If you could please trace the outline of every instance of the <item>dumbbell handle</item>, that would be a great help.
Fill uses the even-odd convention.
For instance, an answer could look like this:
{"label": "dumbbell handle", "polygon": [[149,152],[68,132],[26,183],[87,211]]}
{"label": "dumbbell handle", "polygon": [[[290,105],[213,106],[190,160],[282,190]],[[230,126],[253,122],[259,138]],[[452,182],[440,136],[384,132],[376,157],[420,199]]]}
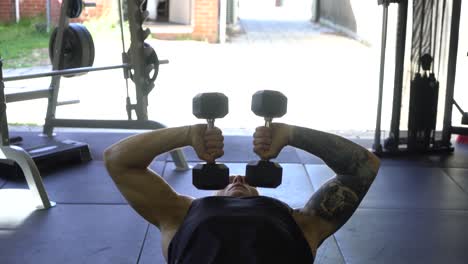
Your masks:
{"label": "dumbbell handle", "polygon": [[[265,127],[270,128],[272,123],[273,118],[269,117],[265,117]],[[268,161],[269,161],[269,159],[263,159],[261,160]]]}
{"label": "dumbbell handle", "polygon": [[[214,125],[215,119],[207,119],[207,129],[213,129],[214,127]],[[211,162],[207,163],[209,164],[214,164],[217,162],[215,161]]]}
{"label": "dumbbell handle", "polygon": [[270,126],[271,128],[271,125],[273,118],[269,117],[265,117],[265,127],[269,128]]}
{"label": "dumbbell handle", "polygon": [[213,129],[214,127],[214,125],[215,119],[207,119],[207,129]]}

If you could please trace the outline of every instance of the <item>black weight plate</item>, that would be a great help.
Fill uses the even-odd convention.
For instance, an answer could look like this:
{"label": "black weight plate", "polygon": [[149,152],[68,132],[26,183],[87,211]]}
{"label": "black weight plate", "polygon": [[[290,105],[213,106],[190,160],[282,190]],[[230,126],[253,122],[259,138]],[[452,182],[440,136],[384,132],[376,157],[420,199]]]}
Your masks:
{"label": "black weight plate", "polygon": [[[81,66],[82,62],[82,47],[78,36],[72,27],[68,26],[64,31],[63,42],[62,41],[63,51],[63,59],[58,68],[59,70],[66,69],[75,68]],[[51,35],[49,43],[49,56],[53,64],[54,58],[54,51],[56,38],[57,36],[58,28],[56,28]]]}
{"label": "black weight plate", "polygon": [[81,67],[90,67],[93,65],[95,56],[95,48],[92,36],[85,26],[81,24],[74,24],[74,28],[75,28],[77,32],[80,32],[79,36],[83,41],[83,59],[82,61],[83,63]]}
{"label": "black weight plate", "polygon": [[82,0],[71,0],[69,3],[69,7],[67,11],[67,16],[70,18],[77,18],[81,15],[83,7],[83,3]]}
{"label": "black weight plate", "polygon": [[[154,87],[154,83],[158,75],[159,71],[159,60],[157,54],[150,44],[149,44],[145,42],[143,43],[144,47],[144,65],[145,63],[144,75],[145,81],[148,86],[148,90],[145,91],[146,94],[149,94]],[[130,79],[134,80],[133,75],[134,74],[133,69],[130,69],[129,73]],[[133,64],[132,58],[130,55],[129,60],[129,64]],[[130,48],[127,53],[130,54]]]}
{"label": "black weight plate", "polygon": [[[75,23],[70,23],[64,32],[63,43],[63,60],[57,69],[68,69],[93,66],[94,58],[94,45],[91,34],[89,32],[83,24]],[[51,35],[49,46],[49,56],[52,62],[54,57],[54,47],[58,29],[56,28]],[[63,77],[71,77],[85,74],[84,72],[79,74],[66,75]]]}
{"label": "black weight plate", "polygon": [[[73,68],[82,67],[87,67],[92,66],[94,59],[94,44],[92,41],[91,35],[84,25],[77,23],[72,23],[68,26],[74,33],[78,38],[81,49],[81,63]],[[66,77],[73,77],[83,75],[87,73],[85,72],[81,73],[65,75],[62,76]],[[91,57],[92,54],[92,59]],[[77,60],[78,62],[78,57]]]}

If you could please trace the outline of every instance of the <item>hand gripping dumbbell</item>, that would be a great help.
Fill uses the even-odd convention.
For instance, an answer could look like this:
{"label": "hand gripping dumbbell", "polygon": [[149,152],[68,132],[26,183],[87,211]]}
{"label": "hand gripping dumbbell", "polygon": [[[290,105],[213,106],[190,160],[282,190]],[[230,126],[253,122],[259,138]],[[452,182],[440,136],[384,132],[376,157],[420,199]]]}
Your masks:
{"label": "hand gripping dumbbell", "polygon": [[[255,93],[252,97],[251,110],[258,116],[265,117],[265,127],[270,127],[273,118],[283,117],[287,110],[287,97],[280,92],[268,90],[263,90]],[[275,188],[281,184],[282,180],[282,167],[277,163],[266,160],[249,162],[246,167],[246,180],[249,185],[258,187]]]}
{"label": "hand gripping dumbbell", "polygon": [[[221,118],[227,115],[228,111],[228,99],[223,93],[203,93],[196,95],[193,99],[193,113],[197,118],[206,119],[208,124],[207,129],[212,129],[214,126],[214,120],[217,118]],[[203,164],[199,164],[194,167],[192,171],[193,177],[193,184],[196,188],[204,190],[217,190],[224,189],[229,183],[229,169],[226,165],[217,163],[207,163]]]}

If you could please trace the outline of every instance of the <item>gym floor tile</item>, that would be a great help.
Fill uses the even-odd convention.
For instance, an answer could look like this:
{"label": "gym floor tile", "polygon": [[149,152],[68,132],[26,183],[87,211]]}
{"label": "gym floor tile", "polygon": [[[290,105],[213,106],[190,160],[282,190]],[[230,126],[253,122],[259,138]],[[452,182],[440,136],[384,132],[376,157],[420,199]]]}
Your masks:
{"label": "gym floor tile", "polygon": [[331,236],[325,240],[322,244],[317,251],[317,256],[316,254],[314,264],[345,264],[345,262],[343,256],[342,256],[334,236]]}
{"label": "gym floor tile", "polygon": [[462,144],[454,143],[454,148],[455,148],[454,152],[442,155],[428,155],[426,158],[426,162],[438,167],[457,168],[468,168],[468,144]]}
{"label": "gym floor tile", "polygon": [[466,248],[466,239],[468,232],[466,225],[468,221],[468,211],[434,210],[390,210],[358,209],[351,219],[335,234],[339,246],[346,262],[351,263],[369,264],[380,263],[384,264],[389,263],[418,263],[435,264],[444,263],[459,264],[466,263],[468,252]]}
{"label": "gym floor tile", "polygon": [[141,264],[145,264],[166,263],[165,259],[163,255],[161,239],[161,234],[158,228],[150,224],[147,236],[141,254],[140,259],[138,263]]}
{"label": "gym floor tile", "polygon": [[410,166],[403,167],[389,166],[382,166],[377,177],[365,198],[362,204],[363,207],[378,208],[388,208],[411,209],[421,208],[432,209],[468,209],[468,195],[461,190],[459,186],[444,173],[442,169],[438,168],[434,168]]}
{"label": "gym floor tile", "polygon": [[[183,147],[181,149],[184,154],[185,158],[187,162],[201,162],[201,160],[197,157],[196,153],[192,147]],[[171,162],[173,161],[172,156],[169,155],[165,157],[167,161]],[[217,161],[223,161],[221,156]]]}
{"label": "gym floor tile", "polygon": [[283,168],[283,176],[281,185],[274,189],[266,188],[258,188],[260,194],[266,196],[272,197],[280,200],[286,203],[293,208],[300,208],[304,206],[307,202],[311,196],[313,192],[313,188],[306,171],[302,164],[280,164]]}
{"label": "gym floor tile", "polygon": [[429,167],[437,167],[436,164],[429,162],[428,161],[427,157],[423,156],[413,156],[407,155],[409,156],[393,157],[382,157],[380,158],[381,164],[381,166],[410,166]]}
{"label": "gym floor tile", "polygon": [[327,165],[307,164],[305,167],[313,187],[314,191],[315,191],[328,180],[335,176],[335,174]]}
{"label": "gym floor tile", "polygon": [[324,164],[323,160],[322,160],[316,156],[313,155],[301,149],[296,149],[297,156],[299,157],[301,163],[306,164]]}
{"label": "gym floor tile", "polygon": [[460,168],[445,168],[444,171],[447,175],[449,175],[451,179],[453,179],[468,195],[468,169]]}
{"label": "gym floor tile", "polygon": [[[127,202],[119,191],[106,170],[102,161],[93,161],[86,163],[72,166],[66,169],[57,170],[47,174],[43,174],[43,181],[50,200],[60,203],[74,203],[97,204],[105,203],[116,204],[126,204]],[[28,188],[25,179],[14,181],[8,181],[4,188],[14,189],[21,188]],[[151,164],[153,170],[162,174],[165,162],[156,161]]]}
{"label": "gym floor tile", "polygon": [[136,263],[143,243],[148,224],[127,205],[68,205],[60,204],[49,210],[36,211],[29,215],[22,225],[15,229],[4,230],[0,228],[0,263],[10,264],[15,263],[129,263]]}
{"label": "gym floor tile", "polygon": [[[468,209],[468,195],[439,168],[434,168],[410,166],[403,167],[391,166],[381,166],[379,173],[360,206],[363,208],[395,208],[404,209],[417,208],[440,209]],[[316,189],[328,180],[334,176],[333,171],[324,165],[305,165],[314,187]]]}

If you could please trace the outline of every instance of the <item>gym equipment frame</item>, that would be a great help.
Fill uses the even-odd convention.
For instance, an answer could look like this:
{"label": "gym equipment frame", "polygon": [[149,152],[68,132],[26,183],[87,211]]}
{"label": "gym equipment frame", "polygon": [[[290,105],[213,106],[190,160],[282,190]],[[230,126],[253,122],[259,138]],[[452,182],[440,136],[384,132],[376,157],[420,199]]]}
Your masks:
{"label": "gym equipment frame", "polygon": [[[29,154],[23,149],[17,146],[12,146],[10,142],[6,108],[6,103],[44,98],[48,98],[48,104],[45,123],[43,129],[43,135],[49,137],[53,136],[54,127],[85,128],[123,129],[133,129],[152,130],[167,127],[158,122],[148,120],[147,106],[148,102],[148,95],[154,86],[154,82],[148,82],[145,66],[144,40],[150,35],[150,29],[142,30],[142,24],[148,15],[147,11],[141,9],[142,3],[138,0],[127,0],[129,25],[131,41],[130,49],[126,53],[123,30],[122,4],[118,0],[119,18],[123,53],[122,54],[123,63],[118,65],[99,67],[87,67],[59,70],[63,57],[63,47],[62,43],[65,30],[68,26],[69,22],[67,11],[72,0],[63,0],[58,24],[57,35],[55,39],[54,54],[52,64],[52,71],[42,73],[18,76],[3,77],[2,62],[0,57],[0,134],[1,138],[0,153],[0,159],[15,161],[23,171],[29,187],[35,198],[34,202],[38,204],[38,209],[49,209],[56,204],[50,201],[44,187],[40,173],[35,163]],[[107,70],[122,69],[128,91],[128,78],[132,75],[132,80],[135,84],[136,96],[136,104],[131,104],[127,96],[127,108],[128,120],[99,120],[77,119],[55,119],[56,107],[62,105],[80,103],[76,100],[64,102],[57,102],[61,76],[72,74]],[[53,77],[49,88],[9,94],[5,94],[5,87],[4,82],[43,77]],[[175,150],[170,153],[178,170],[187,170],[189,167],[181,150]],[[131,110],[136,112],[137,120],[131,120]],[[167,64],[168,60],[158,60],[156,64]],[[154,69],[157,75],[158,66]],[[88,3],[84,6],[94,6]],[[142,0],[143,4],[147,0]]]}
{"label": "gym equipment frame", "polygon": [[[404,70],[404,65],[408,10],[408,4],[409,0],[378,0],[378,4],[383,6],[382,39],[379,91],[376,128],[374,138],[373,151],[381,156],[390,155],[410,154],[407,149],[401,148],[399,146],[407,144],[407,139],[400,136],[401,111]],[[450,141],[452,134],[464,135],[468,135],[468,127],[456,126],[452,126],[452,115],[454,100],[454,93],[459,34],[462,0],[458,1],[452,1],[451,8],[450,30],[449,34],[446,79],[445,85],[441,83],[441,87],[445,87],[445,101],[443,126],[440,140],[435,140],[433,143],[425,152],[430,153],[449,153],[454,151]],[[398,3],[398,12],[395,63],[394,87],[391,124],[389,134],[383,149],[381,142],[381,116],[383,84],[385,64],[385,52],[387,32],[388,7],[391,3]],[[443,40],[443,32],[441,29],[440,41],[439,46]],[[444,22],[443,16],[441,21]]]}

